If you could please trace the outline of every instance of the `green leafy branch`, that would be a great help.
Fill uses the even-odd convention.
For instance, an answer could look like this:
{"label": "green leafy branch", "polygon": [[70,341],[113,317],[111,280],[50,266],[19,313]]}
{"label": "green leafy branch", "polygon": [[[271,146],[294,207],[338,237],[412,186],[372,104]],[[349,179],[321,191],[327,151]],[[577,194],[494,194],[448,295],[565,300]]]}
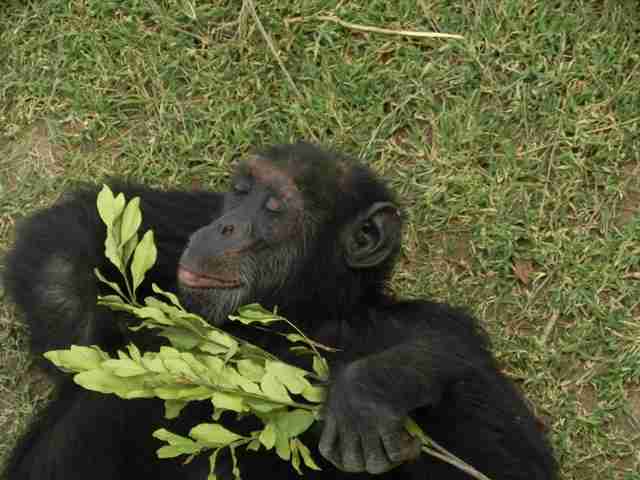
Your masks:
{"label": "green leafy branch", "polygon": [[[98,193],[97,202],[98,213],[107,227],[107,235],[105,241],[105,255],[122,275],[130,301],[136,305],[135,292],[144,279],[145,273],[152,267],[156,260],[157,254],[152,229],[145,232],[141,241],[139,239],[138,230],[142,221],[142,216],[139,206],[140,199],[136,197],[127,202],[122,192],[115,197],[107,185]],[[107,281],[100,273],[96,271],[99,279],[109,285],[122,297],[124,296],[117,283]],[[126,268],[132,256],[129,276],[127,273]]]}
{"label": "green leafy branch", "polygon": [[[236,449],[243,448],[248,451],[274,450],[279,457],[290,462],[296,471],[302,475],[301,465],[319,470],[307,447],[299,438],[320,416],[321,407],[326,395],[326,381],[329,377],[328,364],[319,352],[335,350],[310,339],[289,320],[256,304],[243,306],[229,319],[266,330],[272,322],[285,322],[294,333],[271,332],[285,336],[292,344],[291,351],[312,355],[312,371],[285,363],[266,350],[209,324],[199,316],[185,310],[175,295],[152,285],[155,296],[146,297],[141,303],[136,296],[137,290],[156,261],[157,254],[152,231],[147,231],[140,241],[138,233],[142,218],[137,197],[126,203],[123,193],[116,195],[105,185],[97,197],[98,212],[106,226],[105,255],[123,276],[125,292],[117,282],[108,281],[96,268],[96,276],[116,293],[98,297],[98,303],[115,310],[126,312],[142,320],[132,330],[149,329],[166,338],[171,346],[162,346],[158,352],[142,352],[132,343],[113,358],[96,346],[72,346],[68,349],[47,352],[44,356],[61,369],[74,374],[74,381],[85,389],[117,395],[122,398],[158,398],[164,400],[166,419],[175,419],[189,402],[207,400],[214,406],[213,422],[195,425],[186,437],[159,428],[152,435],[166,443],[157,452],[159,459],[210,452],[210,480],[215,478],[216,459],[222,449],[230,449],[234,477],[240,478]],[[410,419],[406,425],[409,432],[421,439],[424,452],[451,464],[480,480],[490,480],[431,439]],[[263,427],[244,435],[229,430],[218,422],[225,411],[239,416],[250,414],[260,420]]]}

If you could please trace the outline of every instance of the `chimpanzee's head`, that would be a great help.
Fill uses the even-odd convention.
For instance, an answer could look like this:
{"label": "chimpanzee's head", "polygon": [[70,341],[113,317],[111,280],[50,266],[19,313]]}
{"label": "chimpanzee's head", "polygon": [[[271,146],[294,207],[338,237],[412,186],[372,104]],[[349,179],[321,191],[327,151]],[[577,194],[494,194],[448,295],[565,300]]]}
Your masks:
{"label": "chimpanzee's head", "polygon": [[338,312],[346,310],[381,291],[400,248],[401,217],[390,193],[369,169],[349,159],[305,143],[277,146],[258,153],[240,164],[233,178],[231,191],[224,194],[224,205],[220,216],[193,234],[181,258],[178,273],[180,292],[187,305],[216,324],[222,323],[230,313],[243,304],[258,302],[267,307],[278,306],[286,315],[287,307],[306,305]]}

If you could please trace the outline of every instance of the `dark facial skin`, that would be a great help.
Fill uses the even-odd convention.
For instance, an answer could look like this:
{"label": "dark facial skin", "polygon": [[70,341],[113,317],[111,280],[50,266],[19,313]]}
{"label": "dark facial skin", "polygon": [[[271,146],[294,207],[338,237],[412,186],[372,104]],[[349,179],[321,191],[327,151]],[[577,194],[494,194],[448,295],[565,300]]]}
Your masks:
{"label": "dark facial skin", "polygon": [[265,160],[258,158],[253,158],[240,166],[232,182],[232,190],[225,194],[222,215],[214,221],[193,234],[180,260],[177,275],[182,296],[189,305],[199,311],[215,324],[222,324],[227,316],[241,305],[257,301],[282,284],[296,261],[303,254],[305,233],[303,222],[303,212],[304,202],[301,193],[288,175]]}

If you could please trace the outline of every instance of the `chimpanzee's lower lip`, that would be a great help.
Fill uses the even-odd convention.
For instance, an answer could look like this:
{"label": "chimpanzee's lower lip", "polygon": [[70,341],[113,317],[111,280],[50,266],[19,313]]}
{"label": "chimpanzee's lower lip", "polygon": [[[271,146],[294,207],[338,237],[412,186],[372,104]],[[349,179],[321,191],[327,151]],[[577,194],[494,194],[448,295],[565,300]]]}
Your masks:
{"label": "chimpanzee's lower lip", "polygon": [[177,275],[178,281],[182,286],[193,289],[230,289],[239,288],[241,284],[240,280],[222,278],[196,273],[179,265]]}
{"label": "chimpanzee's lower lip", "polygon": [[181,286],[193,290],[229,290],[236,289],[241,287],[241,283],[232,283],[234,284],[226,283],[221,283],[213,284],[213,283],[206,285],[198,285],[198,286],[181,283]]}
{"label": "chimpanzee's lower lip", "polygon": [[201,286],[195,287],[190,285],[186,285],[182,284],[183,288],[187,288],[190,290],[234,290],[243,286],[238,283],[239,284],[231,285],[219,285]]}

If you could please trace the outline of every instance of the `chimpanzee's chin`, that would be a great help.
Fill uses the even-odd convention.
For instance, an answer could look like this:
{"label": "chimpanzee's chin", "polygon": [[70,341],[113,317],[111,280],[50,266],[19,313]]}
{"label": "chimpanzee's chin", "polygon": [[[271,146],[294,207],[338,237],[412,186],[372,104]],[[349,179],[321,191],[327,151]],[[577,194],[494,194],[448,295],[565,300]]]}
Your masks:
{"label": "chimpanzee's chin", "polygon": [[243,288],[192,288],[180,286],[179,290],[182,303],[187,311],[200,315],[209,323],[216,326],[221,326],[228,321],[228,316],[236,312],[239,307],[244,304],[243,299],[245,296],[245,292]]}

